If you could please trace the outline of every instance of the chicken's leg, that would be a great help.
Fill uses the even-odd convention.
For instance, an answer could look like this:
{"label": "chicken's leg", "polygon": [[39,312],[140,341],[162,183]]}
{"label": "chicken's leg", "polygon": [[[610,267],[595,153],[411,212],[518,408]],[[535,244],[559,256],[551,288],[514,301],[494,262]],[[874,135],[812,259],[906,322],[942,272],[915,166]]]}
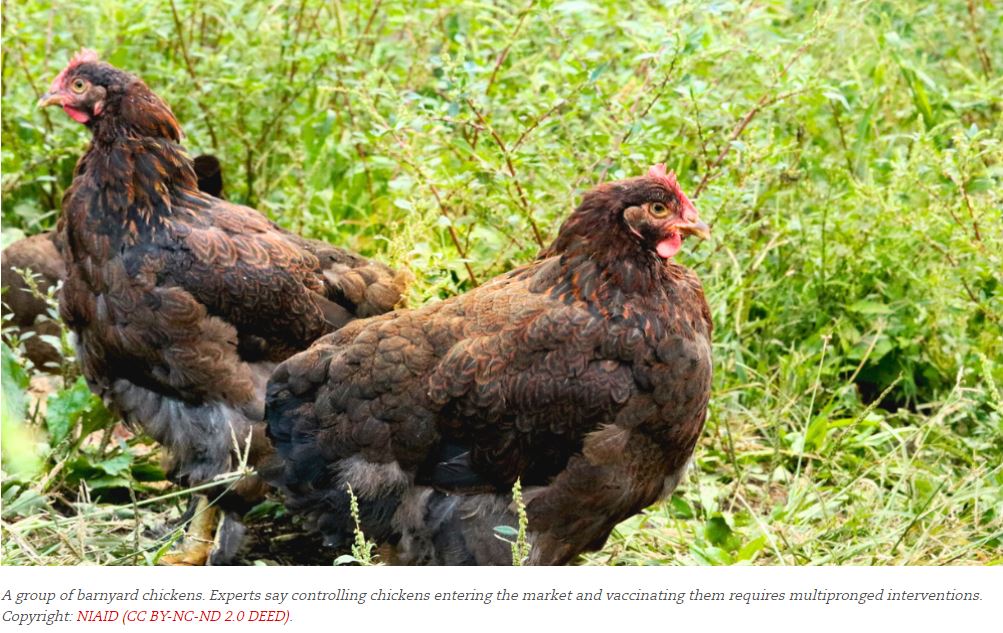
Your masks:
{"label": "chicken's leg", "polygon": [[208,561],[215,545],[215,535],[221,517],[219,508],[210,504],[207,497],[199,495],[195,513],[186,531],[180,549],[168,553],[160,559],[159,564],[171,566],[205,566]]}

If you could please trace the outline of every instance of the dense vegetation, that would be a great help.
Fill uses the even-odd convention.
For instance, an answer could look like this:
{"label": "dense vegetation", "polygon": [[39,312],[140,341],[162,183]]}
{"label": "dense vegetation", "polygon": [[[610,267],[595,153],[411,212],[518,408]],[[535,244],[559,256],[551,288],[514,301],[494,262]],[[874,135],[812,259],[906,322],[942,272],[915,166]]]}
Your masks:
{"label": "dense vegetation", "polygon": [[[89,135],[61,113],[36,111],[34,102],[79,46],[94,47],[109,61],[137,73],[170,103],[186,131],[188,149],[221,156],[229,198],[255,206],[288,228],[348,246],[413,271],[412,305],[452,295],[532,258],[586,188],[666,161],[714,229],[711,243],[688,243],[679,259],[702,276],[715,321],[715,387],[708,424],[689,476],[671,500],[620,526],[594,563],[973,564],[1003,562],[1003,221],[1003,5],[985,0],[814,3],[799,0],[601,3],[582,0],[496,3],[147,0],[3,1],[3,243],[54,226],[61,197]],[[158,546],[144,530],[175,514],[183,495],[166,486],[149,445],[111,430],[113,420],[69,367],[51,394],[34,397],[41,381],[14,345],[3,347],[3,564],[152,561]]]}

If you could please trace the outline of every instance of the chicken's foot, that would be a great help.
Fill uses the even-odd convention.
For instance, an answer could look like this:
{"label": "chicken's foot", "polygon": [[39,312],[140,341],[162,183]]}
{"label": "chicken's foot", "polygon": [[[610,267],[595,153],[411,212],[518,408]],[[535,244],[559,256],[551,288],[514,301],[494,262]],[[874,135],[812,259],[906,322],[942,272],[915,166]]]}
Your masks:
{"label": "chicken's foot", "polygon": [[218,507],[210,504],[207,497],[199,495],[194,515],[185,533],[179,549],[166,554],[160,559],[159,564],[170,566],[202,566],[206,565],[215,546],[215,536],[217,527],[220,522],[220,511]]}

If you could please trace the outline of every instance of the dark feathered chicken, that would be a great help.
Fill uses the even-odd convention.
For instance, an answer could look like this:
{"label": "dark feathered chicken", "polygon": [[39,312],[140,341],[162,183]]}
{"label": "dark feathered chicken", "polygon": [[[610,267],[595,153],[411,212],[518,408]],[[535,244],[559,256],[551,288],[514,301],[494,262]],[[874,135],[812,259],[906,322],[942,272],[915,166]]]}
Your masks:
{"label": "dark feathered chicken", "polygon": [[[57,76],[39,105],[57,105],[92,131],[92,143],[78,163],[72,185],[66,192],[58,227],[67,274],[60,298],[60,315],[78,337],[79,361],[91,387],[128,421],[137,424],[168,449],[173,459],[171,479],[185,485],[199,485],[235,468],[235,440],[243,451],[250,436],[251,463],[270,450],[261,432],[265,382],[274,364],[358,316],[389,311],[400,299],[404,279],[386,267],[343,250],[289,234],[252,209],[222,201],[199,191],[191,159],[180,144],[181,130],[169,107],[136,76],[99,61],[93,52],[83,51]],[[260,494],[260,482],[246,477],[222,503],[235,513]],[[241,531],[237,528],[220,546],[220,559],[227,559]],[[207,553],[204,546],[197,550],[197,559]]]}
{"label": "dark feathered chicken", "polygon": [[[2,266],[3,308],[5,314],[10,313],[13,325],[17,327],[25,348],[25,353],[37,369],[45,371],[58,371],[61,358],[60,351],[40,336],[58,336],[60,332],[58,324],[48,318],[48,307],[45,300],[34,293],[20,271],[26,270],[32,272],[37,291],[42,295],[62,281],[65,276],[65,268],[56,241],[56,232],[49,231],[17,240],[2,251]],[[220,164],[217,158],[211,155],[199,155],[193,161],[199,189],[212,196],[223,197],[223,182]]]}
{"label": "dark feathered chicken", "polygon": [[427,564],[502,564],[512,561],[508,546],[493,536],[493,527],[515,523],[509,490],[521,478],[529,521],[532,564],[565,564],[584,551],[600,548],[616,524],[670,493],[679,481],[703,426],[711,381],[711,319],[700,284],[693,272],[671,261],[686,234],[705,236],[709,232],[671,174],[658,164],[644,177],[603,185],[588,193],[540,259],[463,295],[431,305],[352,323],[278,366],[269,384],[266,418],[278,457],[265,477],[285,491],[290,507],[305,512],[331,545],[344,546],[353,536],[347,488],[358,498],[363,533],[381,543],[392,545],[396,562]]}

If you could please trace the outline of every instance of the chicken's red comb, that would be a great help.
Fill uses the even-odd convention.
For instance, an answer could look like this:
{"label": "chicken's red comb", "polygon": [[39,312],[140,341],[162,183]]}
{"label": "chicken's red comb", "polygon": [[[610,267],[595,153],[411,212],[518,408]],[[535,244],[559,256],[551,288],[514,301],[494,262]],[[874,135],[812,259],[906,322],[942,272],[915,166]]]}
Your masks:
{"label": "chicken's red comb", "polygon": [[649,168],[648,177],[657,180],[661,181],[667,186],[673,189],[678,188],[678,182],[674,171],[666,172],[666,166],[662,163],[658,163]]}
{"label": "chicken's red comb", "polygon": [[84,63],[91,63],[100,61],[99,57],[97,52],[91,49],[86,48],[82,48],[73,56],[67,65],[56,77],[50,86],[50,91],[54,92],[60,89],[64,79],[69,72],[76,67]]}

